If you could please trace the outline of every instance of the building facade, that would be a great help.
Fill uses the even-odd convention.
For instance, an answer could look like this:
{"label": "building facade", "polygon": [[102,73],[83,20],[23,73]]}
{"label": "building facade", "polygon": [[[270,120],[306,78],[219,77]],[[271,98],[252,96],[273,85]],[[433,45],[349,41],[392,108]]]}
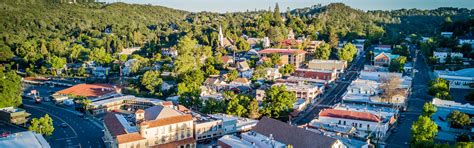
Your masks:
{"label": "building facade", "polygon": [[279,54],[280,56],[281,64],[291,64],[297,67],[300,67],[304,61],[306,52],[302,50],[296,49],[278,49],[268,48],[270,49],[265,49],[258,52],[261,56],[262,57],[266,57],[271,54]]}

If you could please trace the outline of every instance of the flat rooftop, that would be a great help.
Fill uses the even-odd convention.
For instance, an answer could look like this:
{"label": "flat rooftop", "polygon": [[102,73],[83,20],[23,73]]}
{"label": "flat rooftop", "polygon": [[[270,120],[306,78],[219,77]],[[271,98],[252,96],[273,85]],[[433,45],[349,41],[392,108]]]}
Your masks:
{"label": "flat rooftop", "polygon": [[27,131],[23,132],[15,133],[3,138],[0,138],[0,147],[3,148],[50,148],[50,147],[49,143],[45,140],[43,136],[30,131]]}
{"label": "flat rooftop", "polygon": [[11,107],[7,107],[3,108],[0,108],[0,111],[11,113],[20,112],[25,111],[23,109]]}
{"label": "flat rooftop", "polygon": [[99,106],[101,105],[110,103],[120,101],[125,101],[125,100],[141,102],[149,102],[156,105],[161,103],[165,101],[159,99],[153,98],[148,98],[136,97],[131,95],[127,95],[127,96],[116,97],[107,99],[105,99],[97,101],[93,101],[91,105],[94,106]]}

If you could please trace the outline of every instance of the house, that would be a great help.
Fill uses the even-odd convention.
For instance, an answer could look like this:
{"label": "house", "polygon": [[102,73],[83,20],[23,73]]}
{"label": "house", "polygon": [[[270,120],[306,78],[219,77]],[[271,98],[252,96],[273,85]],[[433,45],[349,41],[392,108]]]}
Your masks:
{"label": "house", "polygon": [[106,67],[98,66],[96,67],[94,67],[91,69],[91,73],[93,77],[101,79],[105,79],[108,75],[110,70],[110,67]]}
{"label": "house", "polygon": [[232,56],[222,56],[220,59],[224,66],[225,67],[226,67],[234,63],[234,60]]}
{"label": "house", "polygon": [[131,59],[127,60],[124,64],[124,67],[122,68],[122,72],[121,70],[123,76],[127,76],[130,75],[130,74],[132,70],[131,70],[133,66],[133,64],[137,64],[135,63],[139,61],[136,59]]}
{"label": "house", "polygon": [[229,84],[231,88],[233,88],[241,86],[250,87],[250,85],[251,81],[249,79],[245,78],[238,78],[234,80]]}
{"label": "house", "polygon": [[435,51],[434,53],[433,51],[433,56],[437,59],[438,63],[445,63],[447,62],[447,58],[450,57],[452,62],[455,59],[459,59],[463,58],[463,54],[458,52],[454,52],[440,51]]}
{"label": "house", "polygon": [[176,49],[172,48],[162,48],[161,50],[161,54],[164,56],[168,56],[174,58],[176,58],[178,55],[178,51]]}
{"label": "house", "polygon": [[103,119],[105,129],[103,138],[107,146],[115,148],[142,147],[196,147],[196,142],[193,136],[194,132],[193,119],[191,114],[187,114],[170,107],[158,106],[154,106],[144,110],[139,109],[135,113],[135,121],[128,120],[122,115],[114,113],[107,113]]}
{"label": "house", "polygon": [[474,47],[474,37],[472,36],[462,36],[458,38],[458,44],[462,46],[462,45],[467,44],[471,45],[471,47]]}
{"label": "house", "polygon": [[435,138],[436,140],[454,142],[456,141],[458,135],[471,132],[474,130],[474,128],[472,128],[472,117],[471,120],[471,128],[462,129],[462,128],[453,127],[451,123],[449,122],[448,118],[451,113],[455,110],[468,115],[471,117],[474,115],[474,105],[472,105],[468,103],[463,104],[458,102],[448,100],[444,100],[436,98],[434,98],[431,103],[436,106],[437,109],[435,113],[431,116],[431,118],[438,126],[438,132],[436,137]]}
{"label": "house", "polygon": [[336,79],[337,77],[337,73],[335,69],[333,70],[322,70],[304,69],[296,69],[294,73],[293,72],[293,76],[298,77],[314,79],[324,80],[330,83]]}
{"label": "house", "polygon": [[290,124],[266,117],[263,117],[251,131],[246,133],[241,133],[242,140],[255,144],[258,148],[272,148],[276,147],[278,148],[282,148],[286,147],[290,145],[296,148],[307,148],[311,147],[324,148],[335,148],[346,147],[339,140],[320,134],[315,133],[299,127],[290,125]]}
{"label": "house", "polygon": [[309,41],[308,45],[306,46],[305,51],[310,52],[308,53],[312,53],[315,52],[318,47],[322,44],[326,42],[322,40],[321,41],[317,41],[317,40],[315,41]]}
{"label": "house", "polygon": [[341,60],[320,60],[317,59],[309,61],[308,66],[309,69],[318,70],[335,70],[339,73],[343,73],[347,67],[347,61]]}
{"label": "house", "polygon": [[374,60],[374,65],[379,66],[389,66],[391,61],[391,60],[395,59],[399,57],[399,55],[393,54],[389,52],[386,52],[378,50],[373,52],[374,53],[373,62]]}
{"label": "house", "polygon": [[140,50],[140,47],[130,47],[132,48],[128,48],[122,49],[122,51],[118,54],[121,55],[130,55],[136,51]]}
{"label": "house", "polygon": [[227,86],[227,83],[218,78],[207,78],[203,84],[203,86],[207,87],[209,89],[216,90],[214,91],[219,91]]}
{"label": "house", "polygon": [[274,80],[282,77],[282,74],[280,73],[278,68],[266,68],[264,69],[265,73],[265,79],[268,80]]}
{"label": "house", "polygon": [[296,49],[283,49],[267,48],[269,49],[265,49],[258,52],[262,57],[266,57],[270,55],[271,54],[279,54],[280,56],[281,63],[279,63],[283,65],[286,64],[291,64],[297,67],[299,67],[304,61],[306,52],[302,50]]}
{"label": "house", "polygon": [[454,32],[442,32],[439,34],[443,37],[448,38],[452,37],[453,33]]}
{"label": "house", "polygon": [[110,97],[121,93],[121,88],[119,87],[107,84],[78,84],[73,86],[66,89],[64,89],[53,94],[52,97],[56,99],[53,99],[58,102],[61,102],[61,100],[57,100],[56,98],[61,98],[66,97],[67,100],[69,96],[81,96],[86,97],[92,100]]}
{"label": "house", "polygon": [[474,79],[474,68],[465,68],[467,69],[463,69],[455,71],[439,70],[435,70],[434,74],[435,72],[436,77],[445,79],[449,82],[449,86],[450,88],[469,89],[473,89]]}
{"label": "house", "polygon": [[30,114],[25,111],[24,109],[11,107],[7,107],[3,108],[0,108],[0,121],[2,121],[10,124],[21,125],[27,122],[29,118]]}
{"label": "house", "polygon": [[379,89],[380,83],[376,81],[368,80],[358,79],[353,81],[352,81],[350,85],[348,86],[347,91],[348,94],[356,94],[373,95],[377,95],[383,92]]}
{"label": "house", "polygon": [[32,131],[22,131],[24,132],[20,132],[12,134],[4,135],[7,137],[0,137],[0,147],[5,148],[51,148],[51,147],[44,137],[40,134],[36,133]]}
{"label": "house", "polygon": [[246,60],[242,60],[237,62],[236,67],[239,72],[239,76],[240,76],[244,78],[251,78],[253,75],[253,71],[249,66]]}

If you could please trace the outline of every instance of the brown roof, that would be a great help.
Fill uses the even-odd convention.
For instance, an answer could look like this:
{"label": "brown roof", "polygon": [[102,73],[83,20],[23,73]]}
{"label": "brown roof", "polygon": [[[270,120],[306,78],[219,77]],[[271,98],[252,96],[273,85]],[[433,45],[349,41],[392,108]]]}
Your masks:
{"label": "brown roof", "polygon": [[244,83],[245,84],[251,82],[246,78],[238,78],[233,81],[231,82],[238,83]]}
{"label": "brown roof", "polygon": [[143,138],[139,133],[129,133],[131,134],[118,135],[117,138],[118,144],[121,144],[131,142],[142,140],[145,140],[144,136]]}
{"label": "brown roof", "polygon": [[298,148],[329,148],[337,141],[337,139],[326,136],[309,131],[277,120],[266,117],[263,117],[252,130],[268,137],[269,137],[271,133],[275,140],[287,144],[291,144],[293,147]]}
{"label": "brown roof", "polygon": [[232,60],[232,56],[222,56],[221,59],[221,61],[225,64],[231,61],[229,60]]}
{"label": "brown roof", "polygon": [[24,80],[33,81],[38,81],[42,82],[43,81],[47,81],[48,79],[44,77],[27,77],[23,78]]}
{"label": "brown roof", "polygon": [[144,113],[145,111],[143,109],[139,109],[134,113]]}
{"label": "brown roof", "polygon": [[184,113],[185,113],[189,112],[189,108],[188,110],[186,107],[182,105],[178,105],[177,108],[178,110]]}
{"label": "brown roof", "polygon": [[78,84],[76,85],[75,85],[66,89],[56,92],[56,94],[71,95],[81,96],[90,97],[96,97],[113,92],[117,91],[116,90],[114,87],[114,86],[107,84]]}
{"label": "brown roof", "polygon": [[117,118],[115,114],[117,113],[108,112],[103,118],[103,123],[104,121],[105,126],[113,137],[115,137],[119,135],[127,134],[126,130],[124,128],[121,124],[119,120]]}
{"label": "brown roof", "polygon": [[147,121],[143,122],[143,124],[147,124],[150,127],[155,127],[160,126],[173,124],[178,123],[184,122],[191,121],[193,120],[192,115],[188,114],[184,114],[184,115],[175,116],[163,118],[155,120]]}
{"label": "brown roof", "polygon": [[268,48],[270,49],[265,49],[258,52],[260,54],[268,54],[272,53],[287,54],[285,55],[292,54],[298,54],[307,53],[303,50],[295,49],[282,49]]}
{"label": "brown roof", "polygon": [[341,118],[350,119],[367,121],[374,122],[379,122],[381,121],[380,117],[377,116],[371,113],[363,112],[349,111],[345,110],[329,109],[324,109],[326,110],[322,110],[319,114],[319,116],[331,117],[336,118]]}
{"label": "brown roof", "polygon": [[194,144],[196,142],[194,138],[190,137],[192,138],[182,139],[184,140],[174,141],[169,143],[163,144],[152,146],[152,148],[176,148],[183,145],[190,144]]}

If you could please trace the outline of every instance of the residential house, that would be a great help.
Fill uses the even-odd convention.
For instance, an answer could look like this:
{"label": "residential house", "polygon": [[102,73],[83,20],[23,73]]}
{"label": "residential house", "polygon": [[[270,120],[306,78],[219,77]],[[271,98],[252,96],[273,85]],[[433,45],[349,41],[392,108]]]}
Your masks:
{"label": "residential house", "polygon": [[30,114],[25,111],[24,109],[11,107],[7,107],[3,108],[0,108],[0,121],[2,121],[10,124],[21,125],[27,122],[29,118]]}
{"label": "residential house", "polygon": [[162,48],[161,50],[161,54],[164,56],[168,56],[174,58],[176,58],[178,55],[178,51],[176,49],[172,48]]}
{"label": "residential house", "polygon": [[376,45],[372,47],[374,48],[372,49],[376,50],[388,52],[391,52],[392,48],[391,49],[391,45]]}
{"label": "residential house", "polygon": [[347,61],[341,60],[321,60],[316,59],[309,61],[308,66],[309,69],[318,70],[335,70],[339,73],[343,73],[347,67]]}
{"label": "residential house", "polygon": [[279,63],[283,65],[286,64],[291,64],[297,67],[298,67],[304,62],[305,58],[305,51],[297,49],[280,49],[268,48],[270,49],[265,49],[258,52],[262,57],[266,57],[271,54],[279,54],[280,56],[281,63]]}
{"label": "residential house", "polygon": [[442,37],[448,38],[452,37],[453,33],[454,32],[442,32],[440,33]]}
{"label": "residential house", "polygon": [[242,60],[237,62],[236,67],[239,72],[239,76],[240,76],[244,78],[251,78],[253,75],[253,71],[249,66],[246,60]]}
{"label": "residential house", "polygon": [[118,54],[123,55],[121,54],[126,55],[130,55],[136,51],[140,50],[140,47],[132,47],[130,48],[121,49],[123,50]]}
{"label": "residential house", "polygon": [[233,64],[234,62],[234,58],[231,56],[222,56],[220,59],[224,66],[225,67],[226,67]]}
{"label": "residential house", "polygon": [[470,47],[474,47],[474,37],[472,36],[462,36],[458,38],[458,44],[462,46],[462,45],[467,44],[472,46]]}
{"label": "residential house", "polygon": [[392,53],[379,50],[375,50],[373,51],[374,55],[373,59],[374,65],[379,66],[389,66],[391,61],[392,60],[397,58],[401,56],[394,54],[392,54]]}
{"label": "residential house", "polygon": [[122,72],[121,70],[123,76],[127,76],[130,75],[130,74],[132,71],[133,64],[136,64],[136,62],[140,62],[136,59],[131,59],[127,60],[124,64],[124,67],[122,68]]}
{"label": "residential house", "polygon": [[317,40],[315,41],[309,41],[309,42],[306,48],[305,47],[305,51],[310,52],[308,53],[312,53],[315,52],[320,45],[326,42],[322,40],[321,41],[317,41]]}
{"label": "residential house", "polygon": [[449,83],[449,87],[451,88],[470,89],[474,89],[474,68],[466,68],[461,70],[453,71],[441,70],[437,70],[434,72],[436,76],[436,77],[446,79]]}
{"label": "residential house", "polygon": [[433,51],[433,56],[437,59],[438,63],[446,63],[448,57],[451,58],[451,62],[456,59],[460,59],[463,58],[463,54],[459,52],[455,52],[441,51],[435,51],[434,53]]}
{"label": "residential house", "polygon": [[219,78],[207,78],[203,84],[203,86],[207,87],[207,88],[218,92],[219,91],[226,87],[227,85],[227,83]]}
{"label": "residential house", "polygon": [[104,79],[108,76],[110,69],[110,67],[106,67],[99,66],[91,68],[91,73],[94,78]]}
{"label": "residential house", "polygon": [[231,82],[230,82],[229,86],[232,88],[239,87],[239,86],[250,87],[251,81],[249,79],[245,78],[238,78],[236,79]]}
{"label": "residential house", "polygon": [[282,77],[282,74],[280,73],[278,68],[266,68],[264,69],[265,73],[265,79],[268,80],[273,80],[278,79]]}

